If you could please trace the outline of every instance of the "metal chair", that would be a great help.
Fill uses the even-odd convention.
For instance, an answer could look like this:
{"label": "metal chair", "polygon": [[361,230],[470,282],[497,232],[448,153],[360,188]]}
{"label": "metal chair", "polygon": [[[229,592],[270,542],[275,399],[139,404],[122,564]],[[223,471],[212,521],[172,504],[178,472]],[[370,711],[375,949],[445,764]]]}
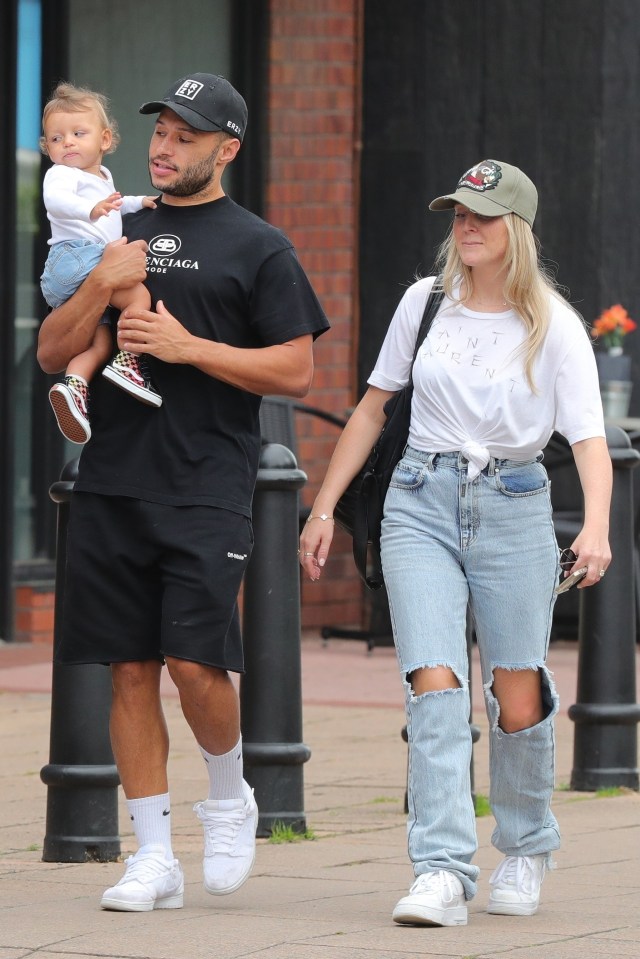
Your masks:
{"label": "metal chair", "polygon": [[[341,430],[346,424],[346,419],[318,408],[282,396],[265,396],[262,401],[260,412],[260,423],[263,443],[280,443],[288,447],[294,454],[299,465],[304,469],[304,464],[299,461],[297,438],[295,424],[295,415],[305,415],[315,417],[327,422]],[[321,635],[326,645],[330,638],[351,639],[365,641],[369,653],[377,645],[393,645],[390,617],[385,588],[367,596],[369,623],[369,629],[352,629],[331,625],[321,626]],[[308,507],[299,505],[299,523],[302,530],[310,511]]]}
{"label": "metal chair", "polygon": [[[299,464],[298,445],[295,424],[295,414],[299,413],[319,418],[341,429],[345,426],[347,420],[316,407],[310,406],[285,397],[277,396],[264,396],[261,404],[259,417],[263,444],[268,443],[278,443],[284,445],[292,451]],[[299,521],[301,530],[309,514],[309,507],[299,506]]]}

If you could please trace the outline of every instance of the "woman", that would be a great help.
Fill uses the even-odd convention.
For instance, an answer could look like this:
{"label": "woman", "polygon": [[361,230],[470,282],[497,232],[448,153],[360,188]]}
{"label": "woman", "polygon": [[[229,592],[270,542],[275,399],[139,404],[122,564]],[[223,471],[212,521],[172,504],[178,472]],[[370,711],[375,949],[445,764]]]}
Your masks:
{"label": "woman", "polygon": [[[491,841],[505,858],[492,875],[488,912],[506,915],[532,915],[538,908],[541,881],[561,838],[550,805],[554,782],[554,719],[559,700],[545,663],[559,567],[547,478],[540,454],[555,429],[571,444],[584,496],[584,525],[571,546],[577,558],[572,568],[588,568],[578,588],[596,585],[610,564],[608,524],[612,476],[593,352],[582,321],[542,271],[532,230],[537,204],[537,189],[521,170],[500,161],[485,160],[463,175],[454,193],[433,200],[430,210],[453,209],[453,224],[439,255],[446,295],[413,367],[414,389],[409,441],[386,496],[381,553],[400,668],[405,686],[409,748],[409,800],[408,845],[416,880],[392,913],[395,922],[428,925],[465,925],[479,870],[472,863],[477,843],[469,777],[471,748],[465,620],[470,606],[480,653],[490,733],[491,806],[497,823]],[[364,462],[383,425],[385,401],[408,381],[415,338],[423,309],[434,280],[431,276],[410,286],[396,310],[366,392],[341,435],[300,542],[300,562],[312,580],[318,579],[331,546],[334,504]]]}

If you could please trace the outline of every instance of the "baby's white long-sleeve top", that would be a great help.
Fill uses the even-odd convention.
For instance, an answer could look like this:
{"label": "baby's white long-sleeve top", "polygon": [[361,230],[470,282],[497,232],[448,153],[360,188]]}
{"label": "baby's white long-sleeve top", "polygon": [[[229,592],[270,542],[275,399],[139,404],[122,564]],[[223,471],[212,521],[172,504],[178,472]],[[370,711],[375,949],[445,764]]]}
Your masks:
{"label": "baby's white long-sleeve top", "polygon": [[58,164],[51,167],[45,175],[43,185],[43,197],[52,233],[49,245],[67,240],[90,239],[107,243],[122,237],[122,215],[140,210],[144,197],[124,196],[121,208],[101,217],[94,221],[90,221],[90,213],[97,203],[115,192],[112,175],[106,167],[102,166],[100,176]]}

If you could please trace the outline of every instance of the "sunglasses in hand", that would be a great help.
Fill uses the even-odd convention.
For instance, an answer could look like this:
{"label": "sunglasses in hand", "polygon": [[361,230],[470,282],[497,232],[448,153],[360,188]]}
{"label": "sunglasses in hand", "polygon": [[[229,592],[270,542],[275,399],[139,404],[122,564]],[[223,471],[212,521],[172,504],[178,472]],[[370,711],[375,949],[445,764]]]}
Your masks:
{"label": "sunglasses in hand", "polygon": [[[585,566],[578,569],[574,569],[569,575],[562,579],[555,589],[555,594],[560,594],[566,592],[582,580],[588,571],[588,567]],[[577,561],[577,556],[571,548],[566,548],[561,551],[560,558],[560,567],[564,572],[571,571]]]}

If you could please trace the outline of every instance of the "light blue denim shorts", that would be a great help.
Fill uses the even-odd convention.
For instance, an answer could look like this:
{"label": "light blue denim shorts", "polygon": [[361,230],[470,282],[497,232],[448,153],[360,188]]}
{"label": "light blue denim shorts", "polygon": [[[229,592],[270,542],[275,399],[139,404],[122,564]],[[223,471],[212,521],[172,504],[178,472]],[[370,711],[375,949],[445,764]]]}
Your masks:
{"label": "light blue denim shorts", "polygon": [[73,295],[92,269],[99,263],[104,251],[105,244],[94,240],[76,239],[53,244],[50,249],[40,281],[43,296],[50,307],[55,308],[61,305]]}

